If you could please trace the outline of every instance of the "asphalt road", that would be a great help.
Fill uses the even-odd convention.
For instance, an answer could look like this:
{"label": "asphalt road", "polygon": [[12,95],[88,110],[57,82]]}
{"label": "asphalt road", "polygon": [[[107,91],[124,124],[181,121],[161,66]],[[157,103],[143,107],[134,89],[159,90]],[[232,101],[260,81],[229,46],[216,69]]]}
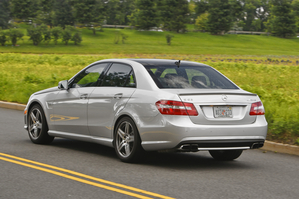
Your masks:
{"label": "asphalt road", "polygon": [[269,152],[265,153],[261,150],[253,150],[245,151],[238,160],[227,162],[220,162],[213,160],[207,152],[187,153],[149,153],[144,161],[138,164],[129,164],[120,162],[115,154],[114,149],[95,144],[58,138],[50,145],[37,145],[30,142],[27,132],[23,128],[23,112],[0,108],[0,198],[28,198],[32,199],[49,198],[68,198],[72,199],[83,198],[115,198],[119,199],[128,198],[212,198],[218,199],[249,198],[294,199],[299,197],[299,157],[290,155]]}

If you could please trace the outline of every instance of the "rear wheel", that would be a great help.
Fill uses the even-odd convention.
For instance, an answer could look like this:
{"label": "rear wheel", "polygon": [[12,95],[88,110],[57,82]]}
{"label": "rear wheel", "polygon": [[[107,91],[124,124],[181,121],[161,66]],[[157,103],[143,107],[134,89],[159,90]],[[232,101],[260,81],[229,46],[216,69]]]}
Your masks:
{"label": "rear wheel", "polygon": [[210,154],[214,159],[222,161],[228,161],[236,159],[242,154],[243,150],[212,150],[208,152],[210,153]]}
{"label": "rear wheel", "polygon": [[44,112],[40,105],[36,104],[30,110],[28,116],[28,133],[30,138],[33,143],[40,144],[48,144],[52,142],[54,138],[54,137],[48,135],[48,128],[44,113]]}
{"label": "rear wheel", "polygon": [[141,142],[138,131],[134,122],[131,118],[127,117],[123,117],[117,124],[115,130],[114,145],[117,156],[119,157],[121,161],[126,162],[136,162],[140,157],[142,155],[143,149],[141,146]]}

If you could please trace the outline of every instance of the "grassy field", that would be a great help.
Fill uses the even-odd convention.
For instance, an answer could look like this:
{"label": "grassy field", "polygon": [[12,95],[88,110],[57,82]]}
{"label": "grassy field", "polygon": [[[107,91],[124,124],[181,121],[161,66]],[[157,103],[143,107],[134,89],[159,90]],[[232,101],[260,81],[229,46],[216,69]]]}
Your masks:
{"label": "grassy field", "polygon": [[201,62],[213,66],[244,89],[258,94],[261,98],[265,107],[267,120],[269,124],[268,140],[277,141],[290,144],[299,144],[299,65],[296,64],[296,59],[292,58],[288,59],[272,56],[273,58],[240,56],[218,56],[175,55],[155,54],[151,55],[147,54],[129,54],[91,55],[32,55],[12,54],[0,54],[0,99],[2,100],[23,103],[27,103],[28,98],[34,92],[49,87],[56,86],[60,80],[68,79],[85,66],[95,61],[108,58],[113,58],[117,57],[122,58],[162,58],[191,60]]}
{"label": "grassy field", "polygon": [[[116,29],[106,29],[102,32],[97,32],[97,34],[93,35],[91,30],[82,29],[82,36],[83,40],[81,44],[77,46],[70,42],[68,46],[64,45],[60,40],[56,46],[53,41],[47,45],[42,43],[38,46],[34,46],[31,41],[28,40],[28,36],[24,36],[24,38],[18,42],[18,46],[12,46],[9,41],[5,46],[0,46],[0,52],[4,53],[13,52],[13,53],[54,54],[135,54],[136,52],[142,54],[167,54],[212,55],[240,55],[271,56],[298,56],[299,48],[299,38],[285,39],[262,35],[234,35],[214,36],[207,33],[195,32],[190,32],[183,34],[171,33],[170,34],[174,35],[171,46],[167,45],[165,35],[170,33],[169,32],[138,31],[137,30],[125,29],[120,30]],[[123,45],[121,41],[117,44],[114,44],[115,34],[120,31],[128,36],[128,38]],[[26,35],[25,25],[22,25],[24,33]]]}

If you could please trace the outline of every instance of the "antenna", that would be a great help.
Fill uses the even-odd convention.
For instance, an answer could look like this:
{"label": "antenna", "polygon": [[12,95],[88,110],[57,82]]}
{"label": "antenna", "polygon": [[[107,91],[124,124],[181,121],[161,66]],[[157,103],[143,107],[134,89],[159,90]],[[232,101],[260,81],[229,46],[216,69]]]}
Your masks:
{"label": "antenna", "polygon": [[179,60],[174,63],[176,64],[179,69],[181,61],[182,60]]}

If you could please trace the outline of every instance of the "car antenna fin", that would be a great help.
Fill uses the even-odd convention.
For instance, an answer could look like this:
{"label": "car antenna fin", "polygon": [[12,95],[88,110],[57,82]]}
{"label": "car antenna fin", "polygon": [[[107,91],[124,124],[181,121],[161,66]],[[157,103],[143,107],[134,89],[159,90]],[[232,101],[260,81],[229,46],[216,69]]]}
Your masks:
{"label": "car antenna fin", "polygon": [[179,60],[174,63],[176,64],[179,69],[181,61],[182,60]]}

